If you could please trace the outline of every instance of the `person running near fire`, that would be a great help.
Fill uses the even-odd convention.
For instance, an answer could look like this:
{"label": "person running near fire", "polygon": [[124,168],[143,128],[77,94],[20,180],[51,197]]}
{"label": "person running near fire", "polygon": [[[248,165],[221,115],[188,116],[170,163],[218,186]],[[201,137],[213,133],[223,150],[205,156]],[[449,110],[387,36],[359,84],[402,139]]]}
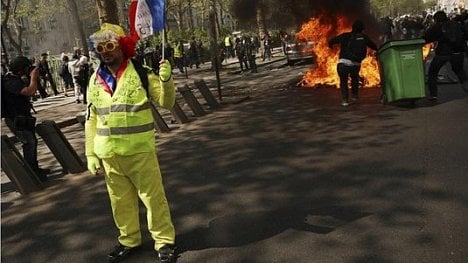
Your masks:
{"label": "person running near fire", "polygon": [[331,49],[334,45],[339,44],[340,48],[339,58],[337,66],[337,70],[340,80],[340,86],[342,98],[341,106],[349,106],[348,97],[348,79],[351,78],[352,98],[353,101],[357,101],[359,97],[358,91],[359,85],[359,74],[361,67],[361,62],[366,56],[368,47],[374,50],[377,50],[377,45],[371,40],[369,36],[363,33],[364,29],[365,29],[364,24],[361,20],[356,20],[352,26],[352,31],[343,33],[330,39],[328,44]]}

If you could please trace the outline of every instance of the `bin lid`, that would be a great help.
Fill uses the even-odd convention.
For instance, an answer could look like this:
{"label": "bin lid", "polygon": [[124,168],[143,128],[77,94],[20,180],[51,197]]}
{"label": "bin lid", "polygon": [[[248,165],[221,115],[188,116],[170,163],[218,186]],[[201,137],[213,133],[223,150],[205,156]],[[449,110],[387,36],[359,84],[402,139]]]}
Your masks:
{"label": "bin lid", "polygon": [[381,53],[386,50],[390,48],[399,46],[418,45],[423,45],[426,43],[424,39],[420,38],[416,39],[411,39],[395,40],[391,40],[386,42],[382,45],[378,51],[378,53]]}

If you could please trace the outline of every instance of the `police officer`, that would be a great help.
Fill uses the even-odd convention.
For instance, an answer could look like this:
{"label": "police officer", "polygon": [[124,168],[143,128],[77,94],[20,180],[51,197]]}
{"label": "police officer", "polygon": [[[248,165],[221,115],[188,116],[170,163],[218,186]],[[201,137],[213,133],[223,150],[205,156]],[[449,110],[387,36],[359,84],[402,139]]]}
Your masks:
{"label": "police officer", "polygon": [[185,55],[184,52],[183,41],[180,39],[178,39],[175,45],[174,50],[174,59],[175,64],[181,73],[184,73],[184,60]]}

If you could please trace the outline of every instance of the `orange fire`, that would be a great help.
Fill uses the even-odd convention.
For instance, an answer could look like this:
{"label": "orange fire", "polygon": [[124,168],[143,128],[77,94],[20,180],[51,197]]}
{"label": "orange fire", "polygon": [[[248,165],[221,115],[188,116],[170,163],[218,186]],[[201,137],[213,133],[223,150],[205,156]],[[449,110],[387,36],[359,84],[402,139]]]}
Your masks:
{"label": "orange fire", "polygon": [[431,51],[432,51],[433,45],[434,44],[431,43],[424,45],[422,49],[423,57],[424,61],[425,61]]}
{"label": "orange fire", "polygon": [[[312,19],[303,25],[300,32],[295,36],[300,40],[314,41],[314,51],[316,55],[316,66],[307,72],[299,84],[304,87],[314,87],[322,85],[339,87],[339,78],[336,69],[338,60],[339,46],[334,46],[331,50],[328,46],[328,40],[337,35],[351,30],[352,22],[344,17],[339,17],[330,23],[330,18],[322,16]],[[364,87],[377,87],[380,83],[380,74],[377,59],[369,53],[368,56],[362,61],[360,74]]]}

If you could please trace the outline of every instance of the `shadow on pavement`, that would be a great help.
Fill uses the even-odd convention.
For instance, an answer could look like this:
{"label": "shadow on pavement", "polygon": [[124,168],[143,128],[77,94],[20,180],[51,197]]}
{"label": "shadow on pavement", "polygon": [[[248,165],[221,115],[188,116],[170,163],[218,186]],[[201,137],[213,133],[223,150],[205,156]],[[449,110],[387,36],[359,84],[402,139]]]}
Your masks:
{"label": "shadow on pavement", "polygon": [[355,208],[340,207],[334,206],[314,209],[308,212],[304,210],[301,204],[296,207],[289,207],[272,211],[262,211],[226,216],[212,220],[207,228],[199,228],[182,235],[177,236],[179,252],[211,248],[232,247],[242,246],[275,236],[288,229],[294,229],[300,231],[306,231],[318,234],[328,234],[338,227],[370,214],[362,212]]}

